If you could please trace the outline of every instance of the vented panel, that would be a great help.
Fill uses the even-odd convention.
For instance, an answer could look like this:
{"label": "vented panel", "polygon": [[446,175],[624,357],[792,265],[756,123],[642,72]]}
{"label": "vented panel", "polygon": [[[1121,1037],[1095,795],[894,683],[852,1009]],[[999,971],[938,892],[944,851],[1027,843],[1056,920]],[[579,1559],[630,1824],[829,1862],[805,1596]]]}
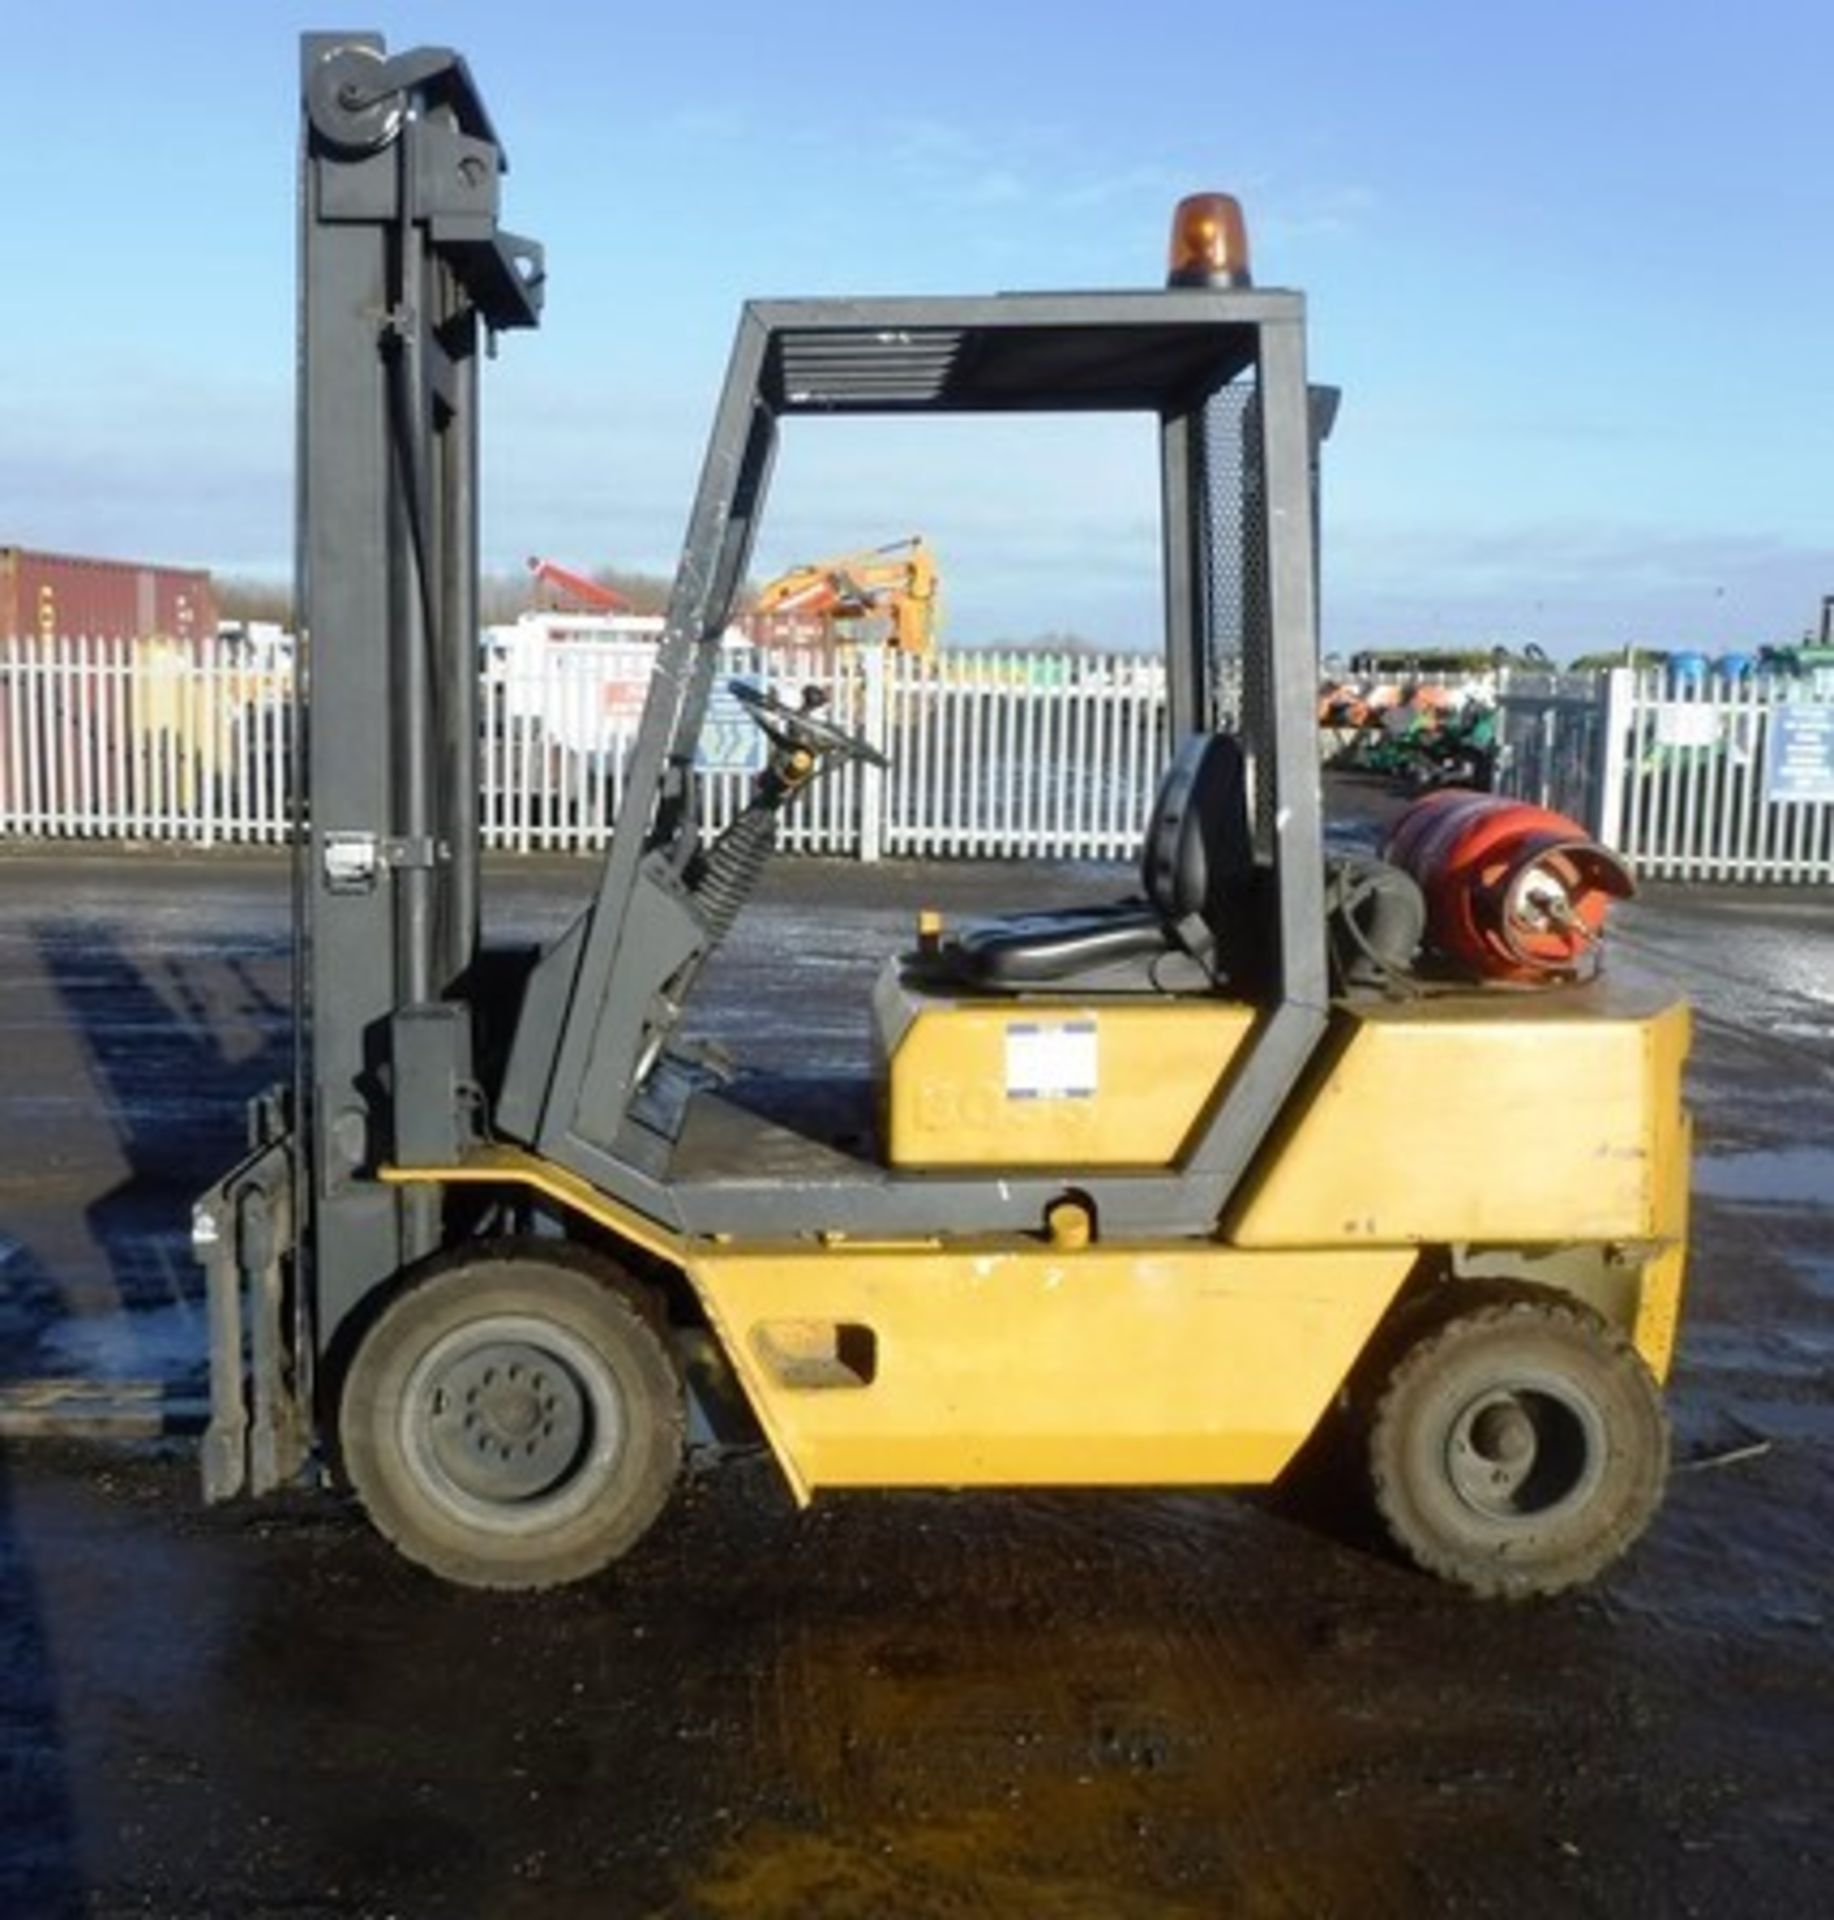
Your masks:
{"label": "vented panel", "polygon": [[957,329],[901,329],[874,333],[786,332],[780,337],[777,383],[781,403],[790,409],[858,406],[891,407],[932,403],[947,392],[965,336]]}

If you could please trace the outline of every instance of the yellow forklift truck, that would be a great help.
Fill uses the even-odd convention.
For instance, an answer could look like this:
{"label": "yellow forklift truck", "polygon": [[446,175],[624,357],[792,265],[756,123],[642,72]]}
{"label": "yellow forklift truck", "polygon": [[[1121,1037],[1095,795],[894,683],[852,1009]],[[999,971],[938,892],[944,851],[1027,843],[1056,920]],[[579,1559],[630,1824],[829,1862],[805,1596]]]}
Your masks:
{"label": "yellow forklift truck", "polygon": [[[1686,1218],[1685,1010],[1577,979],[1511,990],[1412,979],[1420,901],[1404,875],[1326,862],[1316,741],[1314,459],[1328,405],[1306,383],[1301,297],[1252,285],[1239,213],[1219,195],[1185,204],[1168,286],[1140,291],[755,302],[743,310],[609,854],[574,924],[540,953],[483,950],[478,932],[475,404],[481,343],[539,318],[542,252],[497,226],[502,150],[463,59],[437,48],[390,56],[375,35],[308,35],[302,46],[300,589],[309,689],[297,889],[300,924],[295,1082],[258,1107],[255,1149],[198,1206],[214,1343],[207,1496],[266,1491],[323,1459],[402,1552],[453,1581],[535,1588],[591,1575],[630,1549],[662,1510],[681,1468],[693,1377],[716,1371],[745,1404],[799,1502],[836,1487],[1249,1486],[1274,1482],[1328,1422],[1348,1437],[1394,1541],[1421,1566],[1485,1594],[1549,1593],[1593,1576],[1641,1532],[1660,1498]],[[769,746],[747,806],[717,837],[702,830],[694,759],[786,417],[1144,414],[1161,448],[1168,741],[1131,896],[1106,907],[1014,912],[887,957],[871,1006],[877,1062],[871,1085],[785,1100],[782,1085],[702,1057],[679,1031],[704,964],[748,903],[784,814],[825,772],[876,753],[812,702],[737,685]]]}

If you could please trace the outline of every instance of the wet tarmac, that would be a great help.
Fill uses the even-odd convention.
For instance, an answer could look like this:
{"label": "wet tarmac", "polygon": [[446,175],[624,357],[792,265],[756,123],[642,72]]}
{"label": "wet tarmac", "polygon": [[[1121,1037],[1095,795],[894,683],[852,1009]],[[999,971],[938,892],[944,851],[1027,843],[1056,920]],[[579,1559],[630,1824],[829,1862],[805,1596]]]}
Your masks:
{"label": "wet tarmac", "polygon": [[[1672,1401],[1680,1469],[1655,1530],[1625,1565],[1584,1596],[1514,1609],[1471,1602],[1262,1504],[1216,1495],[851,1495],[797,1515],[766,1460],[734,1458],[696,1473],[653,1536],[610,1578],[561,1594],[503,1599],[443,1588],[394,1559],[346,1504],[325,1493],[206,1513],[189,1445],[0,1441],[0,1915],[773,1915],[1800,1914],[1825,1906],[1834,1840],[1834,906],[1815,894],[1653,889],[1619,917],[1613,965],[1696,998],[1697,1250]],[[242,1101],[280,1075],[287,1053],[286,872],[268,857],[0,853],[0,1378],[197,1382],[204,1342],[187,1207],[239,1147]],[[862,1061],[865,983],[924,903],[952,912],[1113,893],[1112,872],[784,863],[708,978],[702,1028],[763,1067]],[[554,930],[589,883],[586,866],[544,861],[495,872],[495,923],[519,934]]]}

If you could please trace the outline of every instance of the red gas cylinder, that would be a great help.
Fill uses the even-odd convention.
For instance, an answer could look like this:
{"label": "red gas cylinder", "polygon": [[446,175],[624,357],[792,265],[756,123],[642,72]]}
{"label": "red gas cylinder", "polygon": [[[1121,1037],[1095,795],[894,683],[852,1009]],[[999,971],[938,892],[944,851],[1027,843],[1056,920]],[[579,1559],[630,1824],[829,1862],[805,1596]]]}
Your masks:
{"label": "red gas cylinder", "polygon": [[1595,952],[1609,903],[1634,893],[1634,881],[1623,861],[1564,815],[1503,797],[1448,788],[1420,799],[1401,817],[1383,852],[1385,860],[1411,874],[1426,898],[1429,942],[1457,970],[1486,979],[1525,981],[1573,977]]}

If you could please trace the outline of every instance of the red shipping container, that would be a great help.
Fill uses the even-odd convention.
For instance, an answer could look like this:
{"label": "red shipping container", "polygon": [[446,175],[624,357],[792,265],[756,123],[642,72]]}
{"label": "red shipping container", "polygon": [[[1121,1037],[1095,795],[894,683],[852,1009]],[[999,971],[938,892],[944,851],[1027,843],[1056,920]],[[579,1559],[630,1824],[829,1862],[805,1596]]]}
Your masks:
{"label": "red shipping container", "polygon": [[214,635],[217,617],[212,580],[208,571],[42,553],[16,548],[0,548],[0,639],[75,637],[135,639],[200,639]]}

